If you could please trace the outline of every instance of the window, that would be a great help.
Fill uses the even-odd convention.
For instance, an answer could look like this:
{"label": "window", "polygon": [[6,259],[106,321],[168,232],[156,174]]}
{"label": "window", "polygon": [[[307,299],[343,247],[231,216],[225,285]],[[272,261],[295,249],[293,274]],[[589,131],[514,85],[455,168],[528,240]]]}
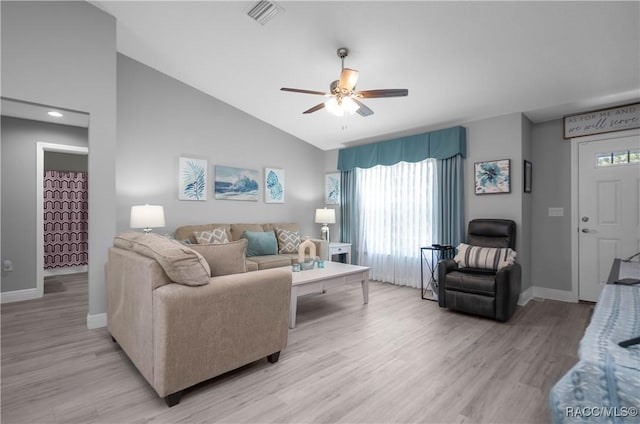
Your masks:
{"label": "window", "polygon": [[358,263],[372,267],[370,278],[401,285],[420,287],[420,247],[432,244],[432,210],[435,179],[436,160],[428,159],[421,162],[413,163],[401,162],[392,166],[377,166],[367,169],[357,169],[357,192],[359,208],[358,247],[359,256]]}
{"label": "window", "polygon": [[596,154],[596,167],[605,167],[615,165],[625,165],[629,164],[640,163],[640,149],[626,151],[601,153]]}

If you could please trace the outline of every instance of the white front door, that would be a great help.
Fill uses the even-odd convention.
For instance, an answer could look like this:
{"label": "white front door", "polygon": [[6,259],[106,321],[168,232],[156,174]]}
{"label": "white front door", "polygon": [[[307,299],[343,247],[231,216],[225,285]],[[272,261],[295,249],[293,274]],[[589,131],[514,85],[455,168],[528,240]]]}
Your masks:
{"label": "white front door", "polygon": [[640,137],[636,135],[598,141],[578,143],[579,167],[578,173],[579,197],[578,203],[579,231],[579,300],[597,301],[603,285],[607,280],[614,258],[628,257],[640,251]]}

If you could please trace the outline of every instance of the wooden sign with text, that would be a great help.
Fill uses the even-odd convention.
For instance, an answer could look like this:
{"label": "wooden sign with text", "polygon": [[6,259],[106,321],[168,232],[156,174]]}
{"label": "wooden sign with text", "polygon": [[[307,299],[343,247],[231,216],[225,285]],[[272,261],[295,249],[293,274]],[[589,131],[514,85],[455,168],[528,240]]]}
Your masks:
{"label": "wooden sign with text", "polygon": [[581,114],[564,117],[564,139],[624,130],[631,129],[640,128],[640,102],[634,104],[626,105],[613,108],[599,110]]}

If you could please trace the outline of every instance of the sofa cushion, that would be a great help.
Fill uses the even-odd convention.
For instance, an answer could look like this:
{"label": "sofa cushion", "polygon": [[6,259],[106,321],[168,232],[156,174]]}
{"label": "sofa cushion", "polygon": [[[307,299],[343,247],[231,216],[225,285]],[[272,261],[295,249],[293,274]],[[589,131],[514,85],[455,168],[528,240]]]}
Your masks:
{"label": "sofa cushion", "polygon": [[270,255],[277,255],[278,251],[278,246],[277,241],[273,232],[264,232],[244,231],[243,237],[248,240],[247,257]]}
{"label": "sofa cushion", "polygon": [[171,280],[176,283],[193,286],[204,285],[208,284],[211,272],[209,265],[202,255],[176,240],[154,233],[147,234],[134,232],[128,232],[117,235],[114,240],[114,246],[128,250],[134,251],[144,256],[155,259],[160,265]]}
{"label": "sofa cushion", "polygon": [[199,231],[211,231],[216,228],[222,227],[226,229],[227,235],[231,234],[229,224],[199,224],[197,225],[188,225],[182,226],[177,228],[174,235],[175,239],[185,243],[187,239],[193,244],[197,243],[194,232]]}
{"label": "sofa cushion", "polygon": [[274,231],[275,233],[276,228],[281,228],[285,230],[290,231],[299,232],[299,225],[296,223],[269,223],[265,224],[262,224],[263,231]]}
{"label": "sofa cushion", "polygon": [[194,235],[198,244],[218,244],[229,243],[229,239],[225,227],[217,227],[210,231],[194,231]]}
{"label": "sofa cushion", "polygon": [[231,224],[230,227],[231,241],[236,241],[242,239],[245,231],[256,232],[264,232],[262,224],[249,224],[241,223],[239,224]]}
{"label": "sofa cushion", "polygon": [[254,256],[250,258],[250,261],[256,263],[259,270],[275,268],[277,267],[290,266],[292,265],[293,261],[288,255],[266,255],[262,256]]}
{"label": "sofa cushion", "polygon": [[300,245],[301,240],[300,235],[297,231],[291,231],[278,227],[275,229],[278,243],[278,253],[282,254],[285,253],[298,253],[298,249]]}
{"label": "sofa cushion", "polygon": [[257,263],[247,259],[246,262],[246,268],[248,272],[257,271],[259,268]]}
{"label": "sofa cushion", "polygon": [[190,245],[191,248],[202,255],[208,263],[211,270],[211,277],[247,272],[246,262],[245,258],[248,244],[247,240],[240,240],[240,241],[222,244],[218,243]]}
{"label": "sofa cushion", "polygon": [[515,262],[516,256],[516,252],[509,248],[498,248],[474,246],[462,243],[458,247],[458,252],[454,258],[460,267],[479,268],[483,269],[498,270],[506,266],[511,265]]}

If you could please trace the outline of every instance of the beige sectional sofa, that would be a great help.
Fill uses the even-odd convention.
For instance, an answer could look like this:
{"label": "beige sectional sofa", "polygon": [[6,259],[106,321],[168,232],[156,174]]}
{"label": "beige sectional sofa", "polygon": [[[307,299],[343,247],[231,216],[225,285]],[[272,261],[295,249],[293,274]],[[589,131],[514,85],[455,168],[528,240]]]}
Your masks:
{"label": "beige sectional sofa", "polygon": [[[265,357],[273,364],[287,344],[289,303],[292,277],[290,266],[247,272],[241,260],[243,269],[234,274],[210,277],[212,269],[201,255],[183,244],[156,234],[126,233],[115,238],[114,247],[110,248],[106,267],[107,319],[108,328],[112,336],[144,377],[170,407],[179,402],[183,389]],[[244,241],[228,247],[235,249],[247,247]],[[275,261],[257,263],[273,265]]]}
{"label": "beige sectional sofa", "polygon": [[[217,228],[225,228],[230,241],[237,241],[243,238],[244,231],[257,232],[274,232],[278,227],[290,231],[299,232],[299,225],[295,223],[269,223],[263,224],[237,223],[233,224],[225,223],[223,224],[214,224],[192,225],[182,226],[176,229],[175,235],[175,239],[181,241],[187,240],[191,243],[196,243],[194,232],[211,231]],[[280,253],[276,255],[253,256],[247,257],[247,270],[267,269],[292,265],[292,263],[297,262],[298,253]],[[325,260],[329,259],[328,255],[329,249],[327,241],[311,239],[316,246],[316,255]]]}

